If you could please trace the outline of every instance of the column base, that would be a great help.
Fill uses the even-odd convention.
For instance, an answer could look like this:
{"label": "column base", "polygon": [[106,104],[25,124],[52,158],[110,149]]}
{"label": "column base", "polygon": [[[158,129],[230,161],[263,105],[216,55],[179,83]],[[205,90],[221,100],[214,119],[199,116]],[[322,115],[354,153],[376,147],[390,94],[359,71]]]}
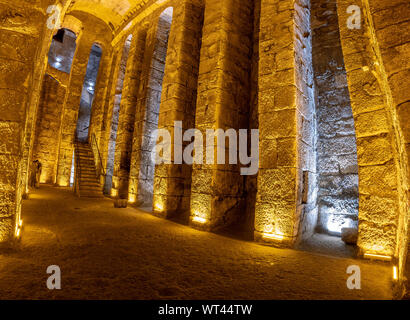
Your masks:
{"label": "column base", "polygon": [[263,244],[279,248],[293,248],[296,240],[296,237],[290,237],[283,235],[279,235],[271,233],[264,233],[256,231],[254,231],[254,241]]}

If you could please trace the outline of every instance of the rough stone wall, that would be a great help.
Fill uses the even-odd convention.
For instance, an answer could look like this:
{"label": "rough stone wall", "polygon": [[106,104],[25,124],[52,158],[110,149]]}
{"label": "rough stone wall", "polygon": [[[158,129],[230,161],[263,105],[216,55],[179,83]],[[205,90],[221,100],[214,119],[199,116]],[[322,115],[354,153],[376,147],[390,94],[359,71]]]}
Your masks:
{"label": "rough stone wall", "polygon": [[40,183],[55,183],[57,162],[58,143],[59,137],[56,133],[60,131],[62,108],[66,92],[66,88],[50,75],[46,74],[44,78],[42,91],[40,100],[39,109],[37,113],[37,120],[33,153],[32,160],[39,160],[42,165],[42,174],[40,178]]}
{"label": "rough stone wall", "polygon": [[318,158],[319,192],[318,196],[319,212],[317,231],[334,235],[340,235],[342,227],[358,227],[358,171],[356,142],[354,121],[352,112],[344,62],[339,33],[339,26],[337,13],[336,0],[312,0],[313,61],[317,101],[316,111],[317,115],[318,141],[317,160]]}
{"label": "rough stone wall", "polygon": [[130,49],[127,70],[124,81],[123,88],[123,92],[120,110],[118,131],[115,150],[115,154],[113,178],[113,188],[117,190],[119,198],[124,199],[129,199],[128,194],[128,182],[130,170],[130,166],[132,145],[132,139],[134,128],[135,117],[138,94],[145,48],[146,32],[145,28],[139,27],[132,33],[133,37]]}
{"label": "rough stone wall", "polygon": [[[382,62],[377,54],[377,42],[372,35],[374,29],[367,19],[363,19],[362,29],[349,30],[346,23],[341,23],[348,20],[347,8],[350,4],[350,1],[340,0],[338,4],[338,12],[340,24],[340,32],[350,94],[351,104],[355,121],[357,142],[359,173],[359,236],[358,245],[362,254],[366,252],[392,256],[396,254],[399,216],[401,203],[400,196],[401,185],[398,180],[400,169],[398,164],[397,137],[395,130],[396,125],[392,115],[392,110],[389,89],[383,77],[384,72],[381,68]],[[366,12],[363,5],[362,10],[364,18]]]}
{"label": "rough stone wall", "polygon": [[[250,93],[251,89],[250,76],[252,63],[253,1],[235,0],[224,1],[214,0],[206,0],[205,5],[205,13],[199,71],[197,108],[196,109],[196,127],[206,138],[206,129],[246,129],[249,125]],[[197,226],[211,230],[224,227],[233,223],[245,214],[245,177],[240,175],[240,165],[195,164],[193,167],[191,195],[191,212],[192,218],[196,217],[205,219],[206,223]],[[228,144],[226,144],[225,154],[227,162],[229,158]],[[216,160],[217,145],[215,140],[214,154]]]}
{"label": "rough stone wall", "polygon": [[1,0],[0,5],[0,137],[2,137],[0,144],[0,187],[2,191],[0,197],[0,242],[6,241],[14,235],[16,222],[20,217],[21,199],[24,176],[22,171],[23,159],[23,147],[27,117],[26,111],[32,88],[33,72],[37,66],[33,60],[39,50],[38,43],[41,43],[43,30],[44,12],[27,1],[17,3]]}
{"label": "rough stone wall", "polygon": [[151,136],[158,127],[159,110],[161,100],[162,86],[165,67],[169,33],[173,16],[157,12],[160,16],[158,19],[152,20],[147,34],[146,47],[143,65],[143,75],[140,81],[139,95],[135,120],[131,161],[129,192],[129,196],[140,204],[151,205],[153,198],[153,189],[155,166],[152,155],[155,150],[156,137]]}
{"label": "rough stone wall", "polygon": [[[204,1],[186,0],[181,0],[175,7],[171,32],[169,38],[165,72],[158,125],[158,129],[167,129],[171,134],[172,140],[174,139],[174,121],[182,121],[182,130],[194,129],[197,92],[199,61],[202,33]],[[185,218],[189,217],[192,167],[186,164],[174,164],[164,164],[156,166],[154,185],[154,209],[158,214],[170,216],[177,213]],[[174,154],[175,140],[172,144],[172,154]],[[186,146],[189,142],[185,142],[182,146]]]}

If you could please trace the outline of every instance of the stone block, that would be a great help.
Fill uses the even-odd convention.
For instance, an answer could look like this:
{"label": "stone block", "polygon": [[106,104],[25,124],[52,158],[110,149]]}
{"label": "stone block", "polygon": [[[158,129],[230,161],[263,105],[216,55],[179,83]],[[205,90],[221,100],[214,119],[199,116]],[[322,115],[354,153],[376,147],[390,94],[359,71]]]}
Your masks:
{"label": "stone block", "polygon": [[355,228],[342,228],[341,232],[342,238],[343,241],[347,244],[351,245],[355,245],[357,244],[358,234],[358,230]]}

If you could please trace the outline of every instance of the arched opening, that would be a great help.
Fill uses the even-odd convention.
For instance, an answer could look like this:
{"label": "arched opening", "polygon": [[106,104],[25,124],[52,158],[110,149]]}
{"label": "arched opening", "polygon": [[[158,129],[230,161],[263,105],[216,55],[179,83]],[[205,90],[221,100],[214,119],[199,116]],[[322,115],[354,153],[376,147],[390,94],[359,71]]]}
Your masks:
{"label": "arched opening", "polygon": [[129,35],[126,40],[124,46],[120,63],[118,74],[117,84],[116,84],[112,118],[110,130],[109,142],[108,147],[107,167],[106,175],[104,191],[106,194],[110,194],[112,186],[112,180],[114,168],[115,155],[115,151],[119,119],[121,102],[122,98],[123,89],[124,81],[126,73],[129,54],[132,40],[132,35]]}
{"label": "arched opening", "polygon": [[[61,127],[61,121],[66,94],[67,78],[67,74],[70,74],[76,49],[76,34],[68,29],[62,28],[53,36],[48,55],[48,63],[50,67],[49,73],[44,74],[36,121],[33,149],[31,160],[40,162],[42,166],[42,171],[40,179],[40,183],[55,183],[57,174],[58,150]],[[29,171],[29,180],[33,178],[33,170],[30,166]]]}
{"label": "arched opening", "polygon": [[87,68],[82,90],[80,106],[78,116],[76,131],[76,136],[79,142],[87,142],[88,138],[91,115],[91,110],[95,92],[96,81],[97,79],[100,62],[102,54],[102,49],[98,45],[94,44],[92,47],[88,62]]}
{"label": "arched opening", "polygon": [[76,49],[76,33],[64,28],[57,31],[56,35],[54,35],[52,41],[48,55],[48,63],[54,68],[58,70],[66,73],[70,73],[74,56]]}
{"label": "arched opening", "polygon": [[155,146],[157,137],[153,133],[158,129],[158,125],[163,81],[165,70],[169,36],[171,29],[173,14],[173,8],[169,7],[163,11],[159,18],[156,35],[153,57],[151,63],[150,78],[149,76],[145,122],[141,150],[141,165],[139,171],[138,202],[145,206],[152,206],[153,199],[154,183],[155,165],[154,161],[155,157]]}
{"label": "arched opening", "polygon": [[331,250],[340,249],[342,254],[352,254],[355,247],[346,247],[340,238],[344,229],[350,229],[351,237],[349,244],[354,244],[354,238],[357,237],[359,196],[358,185],[358,172],[357,147],[354,120],[351,105],[342,48],[340,40],[336,0],[312,0],[311,16],[313,69],[314,79],[316,112],[314,118],[315,128],[312,132],[314,136],[315,154],[310,160],[316,162],[316,174],[303,177],[303,183],[308,184],[305,188],[311,194],[317,195],[317,215],[304,221],[304,228],[313,232],[309,235],[305,235],[302,247],[312,250]]}

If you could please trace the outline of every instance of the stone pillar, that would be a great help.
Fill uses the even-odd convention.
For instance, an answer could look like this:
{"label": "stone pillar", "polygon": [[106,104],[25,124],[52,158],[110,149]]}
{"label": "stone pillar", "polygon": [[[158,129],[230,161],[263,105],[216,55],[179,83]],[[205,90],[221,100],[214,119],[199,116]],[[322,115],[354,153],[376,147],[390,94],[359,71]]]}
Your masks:
{"label": "stone pillar", "polygon": [[[384,69],[384,81],[389,85],[391,92],[392,115],[397,143],[397,148],[400,174],[398,183],[400,196],[398,228],[397,247],[396,251],[399,258],[399,278],[403,279],[404,266],[408,252],[408,242],[410,235],[410,80],[410,34],[408,31],[410,27],[410,22],[408,18],[410,11],[410,5],[409,1],[401,0],[389,2],[385,1],[369,1],[367,0],[362,2],[366,4],[368,13],[374,27],[374,35],[378,44],[378,52],[379,56],[382,61],[381,65]],[[410,262],[406,262],[409,267]],[[406,272],[409,274],[410,270]]]}
{"label": "stone pillar", "polygon": [[1,0],[0,5],[0,135],[1,139],[0,150],[0,243],[12,239],[15,234],[17,224],[20,218],[21,202],[24,181],[23,168],[23,148],[26,122],[28,117],[28,103],[33,84],[33,72],[36,65],[33,61],[33,57],[36,57],[41,42],[45,19],[43,11],[25,3],[18,3]]}
{"label": "stone pillar", "polygon": [[[339,0],[338,5],[338,10],[341,40],[346,67],[351,103],[355,120],[359,170],[359,235],[358,244],[361,254],[372,254],[398,257],[398,234],[400,210],[403,200],[401,195],[402,189],[402,183],[398,180],[400,170],[397,146],[399,145],[398,136],[396,131],[397,125],[389,86],[385,76],[385,72],[379,52],[377,40],[373,37],[374,31],[371,21],[368,17],[362,20],[362,25],[360,29],[349,29],[346,22],[349,16],[346,12],[351,3],[344,0]],[[365,7],[361,7],[362,18],[368,11]]]}
{"label": "stone pillar", "polygon": [[114,172],[113,179],[113,188],[121,199],[128,199],[128,183],[129,177],[133,135],[138,94],[144,56],[146,35],[146,29],[137,29],[133,34],[131,46],[129,53],[127,68],[125,78],[123,83],[123,87],[118,127],[117,138],[115,148]]}
{"label": "stone pillar", "polygon": [[150,24],[147,34],[142,71],[138,93],[138,97],[134,128],[129,179],[129,200],[138,204],[150,205],[149,183],[149,177],[155,168],[151,160],[151,152],[155,144],[155,140],[152,135],[153,131],[157,128],[159,109],[161,93],[162,88],[160,84],[162,81],[163,70],[165,61],[161,61],[159,56],[164,48],[164,39],[161,40],[157,38],[160,22],[157,20]]}
{"label": "stone pillar", "polygon": [[[162,94],[158,128],[167,130],[171,133],[172,143],[172,156],[174,153],[174,121],[182,121],[182,130],[194,129],[195,123],[195,114],[197,93],[198,75],[204,7],[203,1],[183,0],[179,6],[174,9],[173,23],[169,40]],[[163,216],[169,216],[177,213],[183,213],[189,216],[192,170],[189,164],[158,164],[155,169],[154,190],[154,212]],[[185,142],[184,147],[189,143]]]}
{"label": "stone pillar", "polygon": [[[97,171],[102,174],[104,166],[104,162],[102,162],[103,153],[100,148],[100,144],[102,137],[104,122],[104,108],[106,99],[109,94],[110,72],[114,63],[113,54],[113,50],[107,46],[103,48],[103,54],[101,60],[97,81],[95,95],[92,107],[92,111],[90,123],[89,135],[89,139],[96,157],[95,159]],[[92,139],[94,134],[96,138],[96,144]],[[101,175],[101,184],[103,184],[104,177]]]}
{"label": "stone pillar", "polygon": [[101,153],[102,161],[102,165],[104,168],[105,173],[108,155],[109,136],[111,129],[112,110],[114,102],[113,99],[114,99],[117,85],[118,75],[121,57],[120,52],[123,52],[117,47],[113,49],[112,61],[110,67],[107,85],[106,92],[104,97],[103,106],[103,110],[100,133],[99,138],[99,149]]}
{"label": "stone pillar", "polygon": [[56,133],[61,131],[61,120],[62,108],[66,94],[66,87],[62,86],[58,80],[47,74],[44,77],[40,101],[36,119],[36,126],[31,160],[39,160],[42,165],[42,173],[40,179],[40,183],[47,183],[51,184],[55,183],[59,136]]}
{"label": "stone pillar", "polygon": [[292,246],[298,235],[302,202],[301,198],[302,180],[301,176],[304,170],[314,174],[314,166],[303,162],[310,157],[301,153],[302,148],[306,148],[306,152],[313,153],[312,146],[302,144],[306,137],[298,136],[301,131],[302,120],[305,114],[307,122],[311,121],[312,105],[308,103],[312,96],[312,76],[308,58],[309,48],[309,16],[308,7],[301,7],[298,3],[291,0],[278,1],[274,0],[261,0],[261,16],[259,54],[259,109],[260,153],[258,183],[255,214],[255,239],[275,243],[282,246]]}
{"label": "stone pillar", "polygon": [[69,186],[73,155],[75,134],[77,123],[77,119],[83,87],[83,83],[85,78],[88,61],[93,43],[88,40],[86,35],[80,35],[77,40],[77,47],[73,62],[70,76],[70,80],[64,105],[61,130],[61,136],[59,148],[58,166],[57,173],[57,184],[60,186]]}
{"label": "stone pillar", "polygon": [[[196,113],[196,126],[206,138],[206,129],[220,129],[225,130],[234,129],[237,134],[239,129],[247,129],[249,125],[251,63],[253,20],[253,1],[237,0],[206,0],[205,5],[205,11],[199,71],[197,104]],[[219,152],[225,152],[226,164],[207,164],[204,159],[204,164],[194,164],[193,168],[191,194],[191,222],[194,227],[209,230],[214,230],[232,224],[245,214],[245,176],[240,176],[240,165],[229,165],[228,143],[224,151],[219,148]],[[215,140],[214,149],[214,158],[216,163],[218,148]]]}

